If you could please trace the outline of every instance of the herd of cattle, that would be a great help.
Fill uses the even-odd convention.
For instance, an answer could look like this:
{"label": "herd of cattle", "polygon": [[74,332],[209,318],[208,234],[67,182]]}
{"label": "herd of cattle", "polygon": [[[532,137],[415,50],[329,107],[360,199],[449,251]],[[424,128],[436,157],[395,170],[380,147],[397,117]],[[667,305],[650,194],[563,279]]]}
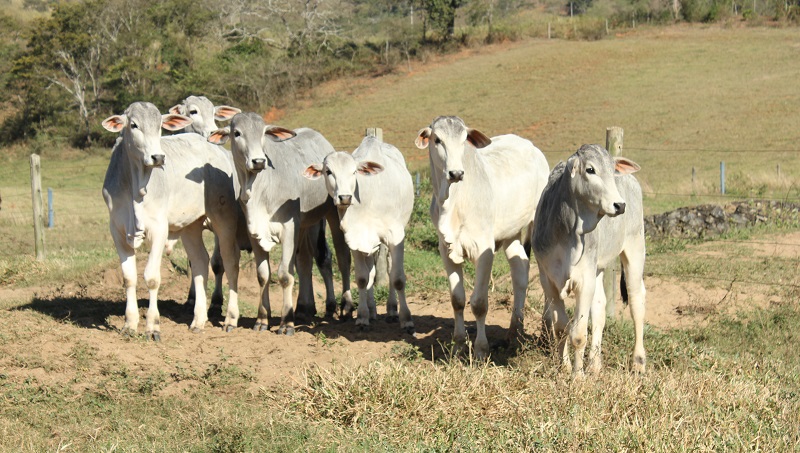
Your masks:
{"label": "herd of cattle", "polygon": [[[151,102],[133,102],[124,113],[103,120],[105,129],[119,133],[104,180],[103,195],[110,213],[110,230],[120,259],[127,300],[123,333],[135,334],[139,321],[135,249],[147,239],[151,247],[143,278],[150,292],[144,332],[152,339],[160,340],[158,301],[162,252],[169,253],[180,238],[190,261],[192,283],[189,297],[194,299],[193,331],[201,332],[209,318],[206,291],[210,258],[202,240],[203,229],[213,230],[216,244],[210,262],[216,281],[211,306],[222,306],[222,274],[227,273],[230,294],[223,329],[231,332],[238,324],[238,279],[240,250],[253,250],[261,294],[255,330],[270,330],[269,253],[276,244],[282,244],[277,276],[283,292],[283,306],[278,333],[292,335],[295,314],[316,315],[311,276],[315,261],[326,287],[326,315],[333,315],[338,308],[325,229],[328,224],[342,278],[341,317],[350,318],[354,309],[350,288],[350,264],[353,257],[358,295],[356,325],[367,327],[377,316],[373,292],[376,253],[382,243],[390,252],[390,289],[386,320],[399,322],[401,329],[413,334],[414,324],[405,298],[404,231],[412,213],[415,191],[402,154],[396,147],[367,136],[353,153],[339,152],[318,132],[305,128],[293,130],[266,124],[262,116],[226,106],[214,106],[206,97],[190,96],[163,116]],[[635,328],[633,371],[644,371],[646,354],[643,346],[645,250],[641,188],[632,174],[640,167],[626,158],[613,157],[599,145],[584,145],[565,162],[559,162],[551,172],[543,153],[530,142],[513,134],[489,138],[455,116],[441,116],[419,132],[414,144],[429,151],[433,192],[430,213],[438,234],[440,254],[446,271],[455,319],[454,343],[463,346],[469,341],[463,320],[466,301],[462,263],[475,263],[474,289],[469,301],[477,326],[474,354],[483,359],[490,353],[485,327],[491,271],[495,250],[502,249],[509,260],[514,299],[508,338],[521,339],[531,250],[536,258],[545,298],[543,333],[556,343],[562,365],[577,374],[583,373],[590,315],[592,323],[592,339],[586,371],[597,372],[601,366],[601,344],[606,302],[602,284],[604,268],[619,256],[623,266],[623,294],[628,300]],[[572,321],[568,320],[564,300],[573,291],[577,302]],[[295,310],[292,294],[295,268],[300,281]],[[161,129],[185,132],[161,136]],[[231,121],[221,129],[214,121]],[[572,362],[569,358],[568,345],[575,350]],[[230,141],[230,151],[220,146]]]}

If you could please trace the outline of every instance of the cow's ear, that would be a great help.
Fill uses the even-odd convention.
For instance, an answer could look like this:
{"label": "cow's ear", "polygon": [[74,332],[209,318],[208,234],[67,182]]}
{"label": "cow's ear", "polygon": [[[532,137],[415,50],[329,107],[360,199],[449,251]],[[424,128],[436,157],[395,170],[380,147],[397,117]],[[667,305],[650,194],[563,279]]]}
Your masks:
{"label": "cow's ear", "polygon": [[302,173],[304,177],[310,180],[315,180],[320,178],[323,174],[323,164],[312,164],[305,169]]}
{"label": "cow's ear", "polygon": [[293,138],[297,135],[294,131],[277,126],[267,126],[264,133],[267,137],[276,142],[280,142],[288,140]]}
{"label": "cow's ear", "polygon": [[215,106],[214,111],[215,116],[215,120],[220,121],[225,121],[229,120],[238,113],[242,113],[240,109],[234,107],[222,105],[223,106]]}
{"label": "cow's ear", "polygon": [[180,130],[192,124],[192,120],[185,116],[171,113],[169,114],[162,115],[162,127],[167,130],[171,131],[175,131]]}
{"label": "cow's ear", "polygon": [[124,127],[127,123],[127,117],[124,115],[115,115],[105,119],[101,124],[107,130],[111,132],[120,132]]}
{"label": "cow's ear", "polygon": [[429,142],[432,131],[430,127],[426,127],[419,131],[418,136],[415,140],[415,145],[420,149],[427,149],[429,145]]}
{"label": "cow's ear", "polygon": [[180,115],[184,114],[182,112],[182,106],[181,104],[177,104],[169,109],[168,112],[172,114]]}
{"label": "cow's ear", "polygon": [[479,149],[487,146],[492,143],[491,139],[484,134],[478,130],[469,128],[467,134],[467,139],[474,147]]}
{"label": "cow's ear", "polygon": [[369,161],[364,161],[359,163],[356,170],[359,174],[367,176],[375,175],[383,171],[384,167],[377,163]]}
{"label": "cow's ear", "polygon": [[226,127],[214,131],[210,134],[207,140],[211,143],[219,145],[223,145],[228,141],[230,132],[230,127]]}
{"label": "cow's ear", "polygon": [[626,158],[622,157],[615,157],[615,175],[621,176],[634,173],[640,170],[641,168],[638,164]]}
{"label": "cow's ear", "polygon": [[566,170],[570,172],[570,176],[574,178],[580,171],[581,164],[579,156],[571,156],[568,160],[566,165],[568,169]]}

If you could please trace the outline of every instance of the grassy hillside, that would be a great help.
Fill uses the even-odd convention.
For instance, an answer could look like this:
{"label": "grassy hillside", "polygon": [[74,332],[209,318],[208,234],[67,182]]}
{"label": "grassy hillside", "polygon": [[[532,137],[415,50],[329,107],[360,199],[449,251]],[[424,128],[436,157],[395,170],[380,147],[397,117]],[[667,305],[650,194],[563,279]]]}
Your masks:
{"label": "grassy hillside", "polygon": [[[438,115],[461,115],[469,125],[491,135],[515,133],[530,139],[546,154],[551,166],[576,150],[582,143],[604,143],[607,126],[624,127],[624,154],[643,165],[639,176],[647,192],[667,194],[717,194],[719,189],[719,161],[726,161],[729,193],[748,195],[797,196],[800,167],[797,126],[800,122],[800,85],[795,82],[800,69],[800,37],[796,29],[738,28],[679,26],[667,28],[640,29],[630,34],[592,42],[537,40],[481,48],[455,56],[414,65],[412,72],[368,80],[346,80],[318,89],[307,106],[288,113],[276,122],[291,126],[308,125],[320,129],[339,149],[354,149],[365,127],[383,127],[385,140],[398,146],[417,168],[428,165],[424,153],[412,145],[417,131]],[[676,206],[695,202],[688,198],[659,196],[650,196],[646,203],[649,213]],[[691,167],[696,167],[695,186],[691,184]],[[778,163],[784,179],[775,179]]]}

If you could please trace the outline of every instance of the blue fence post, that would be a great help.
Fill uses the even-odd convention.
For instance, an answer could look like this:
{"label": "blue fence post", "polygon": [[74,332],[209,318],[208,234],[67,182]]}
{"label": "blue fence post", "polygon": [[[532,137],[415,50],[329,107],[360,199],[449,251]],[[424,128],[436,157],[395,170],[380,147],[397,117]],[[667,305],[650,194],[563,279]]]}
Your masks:
{"label": "blue fence post", "polygon": [[48,188],[48,228],[53,228],[54,224],[54,218],[53,197],[53,193],[52,188]]}
{"label": "blue fence post", "polygon": [[720,187],[721,193],[723,196],[726,192],[725,183],[725,162],[721,160],[720,165]]}
{"label": "blue fence post", "polygon": [[420,195],[420,173],[418,172],[416,172],[415,183],[415,193],[416,197],[419,197]]}

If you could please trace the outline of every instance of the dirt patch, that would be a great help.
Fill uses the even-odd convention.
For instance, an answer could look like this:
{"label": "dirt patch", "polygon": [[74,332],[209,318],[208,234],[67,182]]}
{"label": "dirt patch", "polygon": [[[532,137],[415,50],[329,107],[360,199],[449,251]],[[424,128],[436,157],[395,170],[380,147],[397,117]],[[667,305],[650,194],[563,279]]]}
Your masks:
{"label": "dirt patch", "polygon": [[[326,367],[333,363],[366,364],[375,359],[408,352],[412,344],[427,358],[447,355],[454,324],[452,310],[446,291],[409,294],[408,300],[416,327],[416,335],[412,336],[384,320],[385,307],[379,307],[379,318],[369,331],[360,331],[352,321],[318,318],[312,323],[300,324],[295,335],[288,337],[269,332],[253,332],[254,318],[245,315],[234,332],[224,333],[221,328],[222,319],[214,316],[202,334],[192,334],[188,328],[192,316],[184,302],[189,278],[178,272],[170,272],[165,258],[160,304],[162,339],[160,343],[123,337],[118,330],[124,323],[124,293],[118,267],[101,270],[92,286],[72,283],[51,287],[21,288],[0,288],[0,299],[4,307],[0,312],[0,367],[9,378],[34,380],[52,385],[70,385],[76,368],[63,365],[71,362],[92,369],[94,363],[113,363],[137,376],[172,375],[158,391],[168,395],[186,392],[202,380],[230,369],[246,374],[254,389],[277,388],[300,380],[303,367],[310,364]],[[735,282],[728,285],[681,280],[660,276],[650,276],[646,278],[647,294],[646,322],[652,327],[660,329],[681,328],[704,325],[719,314],[782,303],[779,297],[751,285]],[[755,256],[778,256],[796,258],[800,255],[800,232],[747,243]],[[490,295],[490,309],[487,320],[487,333],[491,342],[503,341],[510,318],[508,294],[493,291]],[[259,291],[253,269],[246,266],[241,273],[240,298],[251,310]],[[542,297],[537,274],[533,271],[528,295],[529,305],[541,306]],[[526,314],[525,327],[529,334],[538,335],[541,316],[530,308]],[[273,327],[278,324],[280,293],[272,287]],[[147,308],[147,290],[140,287],[138,296],[142,321]],[[468,308],[466,314],[468,330],[473,338],[476,325]],[[321,282],[315,282],[319,311],[323,312]],[[629,319],[628,309],[618,302],[619,316]]]}

